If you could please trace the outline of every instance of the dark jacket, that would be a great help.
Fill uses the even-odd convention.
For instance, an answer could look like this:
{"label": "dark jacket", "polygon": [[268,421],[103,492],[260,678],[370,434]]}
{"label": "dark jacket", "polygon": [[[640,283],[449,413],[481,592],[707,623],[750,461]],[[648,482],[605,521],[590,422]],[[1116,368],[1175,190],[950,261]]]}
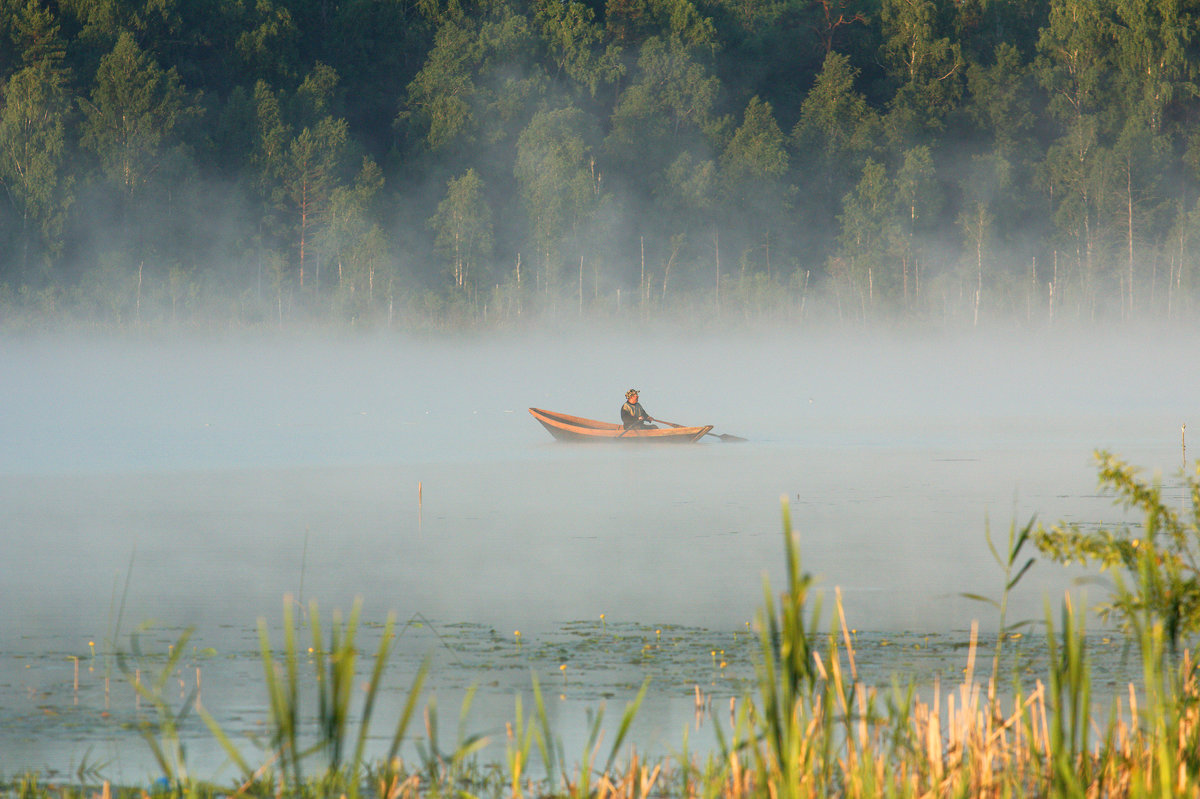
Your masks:
{"label": "dark jacket", "polygon": [[623,405],[620,412],[623,426],[627,429],[638,427],[647,427],[651,418],[642,406],[640,402],[636,403],[632,403],[627,401]]}

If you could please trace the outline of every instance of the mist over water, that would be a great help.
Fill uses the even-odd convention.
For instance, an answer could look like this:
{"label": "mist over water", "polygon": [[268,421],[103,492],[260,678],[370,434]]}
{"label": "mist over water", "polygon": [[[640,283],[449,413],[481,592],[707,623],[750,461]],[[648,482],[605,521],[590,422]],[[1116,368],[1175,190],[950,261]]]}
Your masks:
{"label": "mist over water", "polygon": [[[1092,450],[1104,447],[1164,478],[1169,497],[1183,458],[1181,435],[1200,395],[1192,338],[1091,334],[931,337],[791,332],[697,335],[576,331],[559,335],[512,335],[486,341],[274,334],[195,338],[10,338],[0,345],[0,604],[0,649],[21,655],[86,652],[88,644],[152,619],[169,628],[194,625],[202,646],[247,649],[246,634],[260,616],[277,627],[284,594],[345,610],[361,595],[368,620],[390,612],[444,624],[465,622],[533,635],[581,620],[742,630],[762,601],[762,575],[782,584],[780,497],[788,497],[805,564],[828,592],[841,587],[850,625],[863,630],[937,632],[995,625],[991,609],[960,597],[964,591],[998,596],[1002,575],[988,553],[984,530],[1003,543],[1012,521],[1119,521],[1121,511],[1097,492]],[[613,421],[630,386],[652,415],[750,439],[673,447],[570,445],[555,442],[526,411],[530,405]],[[1027,575],[1014,599],[1009,618],[1042,618],[1044,599],[1056,602],[1079,573],[1041,562]]]}
{"label": "mist over water", "polygon": [[[878,629],[965,626],[981,609],[955,596],[1000,583],[983,541],[986,522],[1002,538],[1011,521],[1114,518],[1108,499],[1097,499],[1090,451],[1101,446],[1169,477],[1182,463],[1180,429],[1200,396],[1186,341],[969,336],[955,342],[868,336],[741,335],[695,339],[605,334],[450,343],[378,338],[246,337],[200,340],[10,340],[0,354],[0,498],[4,511],[3,602],[19,611],[0,629],[0,641],[38,629],[94,637],[110,621],[113,587],[130,577],[126,617],[215,626],[275,614],[286,591],[341,605],[362,594],[369,609],[528,627],[596,616],[729,627],[752,619],[765,573],[780,577],[780,496],[789,496],[807,568],[843,590],[860,626]],[[555,444],[525,410],[530,405],[612,420],[628,387],[639,387],[650,414],[751,439],[735,446],[710,437],[696,447],[587,446]],[[1030,581],[1056,588],[1063,573],[1046,565]],[[1035,612],[1043,597],[1027,590]]]}

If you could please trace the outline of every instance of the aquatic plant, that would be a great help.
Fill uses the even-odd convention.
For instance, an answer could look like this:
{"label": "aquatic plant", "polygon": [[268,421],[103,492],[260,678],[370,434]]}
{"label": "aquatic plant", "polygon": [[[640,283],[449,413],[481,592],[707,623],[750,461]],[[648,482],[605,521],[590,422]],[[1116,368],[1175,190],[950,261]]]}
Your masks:
{"label": "aquatic plant", "polygon": [[[291,597],[284,600],[283,664],[275,663],[264,618],[259,620],[259,636],[273,729],[271,741],[275,751],[281,790],[286,789],[289,777],[294,787],[304,786],[306,773],[301,763],[313,754],[322,753],[327,761],[318,781],[329,789],[338,788],[354,799],[360,790],[360,775],[365,769],[364,754],[375,702],[395,635],[395,614],[387,617],[359,715],[352,759],[344,764],[357,656],[355,641],[361,609],[361,599],[356,601],[347,621],[335,612],[326,649],[316,600],[310,601],[308,617],[312,638],[312,662],[317,692],[317,741],[309,748],[301,748],[299,723],[301,703],[298,676],[298,651]],[[382,771],[376,776],[387,783],[398,775],[397,755],[404,741],[428,670],[428,661],[416,672],[404,709],[396,723]],[[238,761],[247,780],[256,777],[227,745],[231,757]]]}
{"label": "aquatic plant", "polygon": [[[797,796],[803,782],[828,780],[829,748],[820,746],[822,757],[813,758],[812,742],[831,742],[830,728],[833,714],[815,714],[815,692],[819,684],[812,642],[819,616],[819,605],[806,620],[813,578],[802,571],[798,547],[791,524],[789,507],[785,497],[783,502],[786,584],[776,607],[768,579],[764,578],[764,604],[757,617],[760,640],[757,702],[752,706],[760,740],[765,741],[765,749],[756,747],[752,750],[758,770],[771,774],[783,797]],[[806,718],[828,722],[821,726],[821,736],[813,737],[814,728],[803,723]]]}
{"label": "aquatic plant", "polygon": [[[196,691],[192,690],[177,711],[165,697],[165,687],[177,668],[191,634],[191,630],[186,630],[169,650],[168,657],[153,682],[146,684],[141,678],[141,669],[136,667],[124,653],[118,653],[118,664],[138,696],[150,703],[155,711],[155,719],[141,718],[138,723],[139,732],[149,747],[162,772],[164,783],[182,794],[192,795],[193,784],[188,771],[184,748],[179,730],[194,706]],[[143,625],[131,634],[131,653],[136,662],[146,658],[140,646],[140,634],[147,626]]]}
{"label": "aquatic plant", "polygon": [[1145,516],[1139,532],[1128,524],[1102,525],[1092,530],[1080,524],[1061,522],[1048,530],[1040,526],[1033,538],[1040,551],[1059,563],[1098,563],[1103,570],[1123,578],[1114,580],[1110,600],[1098,608],[1103,618],[1113,618],[1131,631],[1135,617],[1144,610],[1162,621],[1171,651],[1177,651],[1180,640],[1200,631],[1200,470],[1181,477],[1191,507],[1186,514],[1174,510],[1165,503],[1160,478],[1147,482],[1139,477],[1139,471],[1105,450],[1093,453],[1099,468],[1099,483],[1103,491],[1113,494],[1125,510],[1140,509]]}
{"label": "aquatic plant", "polygon": [[985,524],[985,538],[992,556],[1003,571],[1003,586],[999,600],[972,592],[963,593],[962,597],[992,605],[998,612],[997,636],[993,661],[993,680],[991,691],[995,690],[995,679],[999,673],[1001,656],[1004,642],[1017,631],[1031,624],[1031,620],[1023,620],[1010,624],[1008,620],[1008,604],[1013,591],[1024,576],[1035,563],[1037,558],[1030,557],[1018,568],[1021,551],[1030,540],[1035,519],[1031,520],[1018,531],[1015,522],[1010,523],[1007,547],[1002,556],[992,538],[990,524]]}
{"label": "aquatic plant", "polygon": [[[1146,606],[1129,618],[1144,653],[1142,686],[1129,685],[1128,699],[1113,697],[1107,724],[1101,724],[1092,696],[1086,637],[1081,616],[1066,597],[1057,627],[1048,607],[1046,615],[1047,683],[1038,679],[1032,692],[1015,683],[1009,705],[991,693],[999,660],[995,658],[986,699],[975,676],[976,640],[974,630],[961,685],[944,698],[936,685],[930,702],[922,700],[914,686],[894,682],[885,702],[856,676],[854,649],[839,601],[822,649],[811,579],[800,570],[799,553],[785,500],[784,523],[787,584],[776,605],[769,591],[759,621],[762,658],[756,690],[746,697],[731,739],[705,771],[702,787],[687,796],[764,797],[936,797],[1033,795],[1057,797],[1194,795],[1200,788],[1200,761],[1194,755],[1200,742],[1200,698],[1189,656],[1178,670],[1165,669],[1160,657],[1165,624]],[[1014,569],[1029,528],[1010,534],[1004,590],[1011,590],[1030,564]],[[1148,558],[1140,564],[1143,572],[1153,568]]]}
{"label": "aquatic plant", "polygon": [[[196,711],[240,773],[239,793],[290,795],[306,795],[315,784],[322,792],[357,797],[367,773],[379,784],[397,786],[403,766],[398,757],[428,672],[428,661],[422,664],[414,678],[382,764],[372,769],[366,761],[365,751],[377,696],[396,632],[394,613],[386,620],[361,707],[357,711],[357,731],[350,731],[358,652],[355,646],[362,601],[356,601],[347,620],[335,612],[326,641],[316,601],[310,602],[307,615],[313,645],[308,650],[316,696],[315,740],[307,744],[302,730],[303,704],[299,646],[291,596],[284,598],[283,645],[278,660],[270,642],[265,620],[259,619],[259,635],[265,688],[270,715],[269,758],[257,767],[198,701],[195,688],[176,707],[166,698],[165,686],[177,669],[192,631],[186,629],[171,648],[155,679],[147,685],[133,663],[147,660],[140,646],[139,630],[131,635],[131,655],[121,655],[119,662],[136,693],[154,707],[155,717],[139,719],[139,729],[162,773],[161,786],[174,795],[195,796],[210,789],[190,775],[179,729],[190,713]],[[478,735],[463,739],[451,758],[457,764],[480,747]],[[314,757],[323,757],[323,767],[310,766]],[[439,779],[436,768],[428,766],[436,783]],[[430,761],[442,757],[434,749]]]}

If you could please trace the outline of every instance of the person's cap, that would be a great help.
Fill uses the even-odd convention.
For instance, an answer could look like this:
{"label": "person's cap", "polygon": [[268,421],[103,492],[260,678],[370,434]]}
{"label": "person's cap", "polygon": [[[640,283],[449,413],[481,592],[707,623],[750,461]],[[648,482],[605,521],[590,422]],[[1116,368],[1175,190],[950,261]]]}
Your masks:
{"label": "person's cap", "polygon": [[636,389],[631,389],[626,392],[625,396],[628,400],[631,396],[641,393]]}

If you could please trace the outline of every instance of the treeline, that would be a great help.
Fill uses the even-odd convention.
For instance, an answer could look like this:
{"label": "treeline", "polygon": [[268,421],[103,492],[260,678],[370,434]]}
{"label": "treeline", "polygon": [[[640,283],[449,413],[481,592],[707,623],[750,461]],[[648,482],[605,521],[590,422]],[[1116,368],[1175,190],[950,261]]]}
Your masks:
{"label": "treeline", "polygon": [[550,315],[684,314],[696,318],[782,313],[795,317],[947,319],[969,324],[1003,316],[1033,321],[1187,319],[1200,301],[1200,90],[1200,0],[177,0],[0,0],[0,313],[15,317],[71,316],[104,322],[345,320],[366,324],[497,322]]}

